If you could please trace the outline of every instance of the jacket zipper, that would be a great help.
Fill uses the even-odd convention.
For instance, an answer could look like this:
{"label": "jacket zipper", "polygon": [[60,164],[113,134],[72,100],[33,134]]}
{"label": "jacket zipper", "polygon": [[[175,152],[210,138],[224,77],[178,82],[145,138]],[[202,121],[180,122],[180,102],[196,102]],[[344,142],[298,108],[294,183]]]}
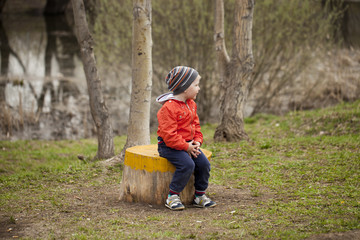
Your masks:
{"label": "jacket zipper", "polygon": [[186,105],[189,111],[190,111],[191,119],[190,127],[191,131],[191,140],[193,140],[193,130],[192,126],[193,120],[193,114],[190,108],[191,107],[189,107],[187,102],[185,102]]}

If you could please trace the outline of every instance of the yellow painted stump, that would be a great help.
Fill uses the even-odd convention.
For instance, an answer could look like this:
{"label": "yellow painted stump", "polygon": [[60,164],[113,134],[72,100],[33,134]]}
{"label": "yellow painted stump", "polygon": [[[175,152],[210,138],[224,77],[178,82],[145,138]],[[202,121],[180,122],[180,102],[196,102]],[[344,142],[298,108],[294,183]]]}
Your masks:
{"label": "yellow painted stump", "polygon": [[[144,145],[140,146],[135,146],[127,149],[125,155],[123,176],[120,188],[120,200],[128,202],[140,202],[152,204],[161,205],[165,203],[169,189],[169,185],[172,179],[172,177],[175,171],[175,167],[166,159],[159,156],[157,149],[157,145]],[[189,204],[192,202],[194,194],[194,176],[192,176],[185,188],[181,193],[180,197],[184,204]],[[212,152],[204,149],[201,149],[210,161]]]}

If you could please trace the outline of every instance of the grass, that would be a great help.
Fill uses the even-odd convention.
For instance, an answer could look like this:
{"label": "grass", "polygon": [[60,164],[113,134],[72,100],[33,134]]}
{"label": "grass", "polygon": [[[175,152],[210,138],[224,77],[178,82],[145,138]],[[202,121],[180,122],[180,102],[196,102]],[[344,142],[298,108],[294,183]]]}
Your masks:
{"label": "grass", "polygon": [[[119,185],[121,177],[121,167],[104,167],[98,162],[90,161],[96,152],[97,143],[93,138],[76,141],[30,141],[0,142],[0,195],[1,221],[10,226],[21,222],[16,219],[24,213],[40,219],[37,214],[42,212],[54,214],[40,218],[46,222],[58,222],[60,228],[69,231],[60,231],[55,227],[47,228],[47,233],[41,238],[92,239],[245,239],[301,239],[320,233],[343,232],[360,229],[360,101],[318,110],[290,113],[285,116],[259,115],[246,119],[246,130],[251,140],[232,143],[215,143],[212,138],[216,125],[206,125],[202,127],[205,139],[205,143],[203,147],[213,152],[210,184],[242,195],[234,195],[234,205],[220,206],[212,211],[202,212],[184,211],[173,217],[173,213],[162,208],[156,208],[150,211],[148,206],[137,206],[116,204],[109,206],[97,206],[96,195],[90,212],[80,192],[88,189],[90,194],[110,186],[114,189]],[[120,153],[127,137],[115,137],[116,152]],[[219,191],[210,196],[216,200],[233,196],[221,196],[223,192]],[[23,239],[32,239],[33,234],[23,235]],[[76,157],[80,154],[84,156],[85,161],[81,161]],[[152,135],[152,143],[156,142],[155,135]],[[78,199],[69,200],[70,195]]]}

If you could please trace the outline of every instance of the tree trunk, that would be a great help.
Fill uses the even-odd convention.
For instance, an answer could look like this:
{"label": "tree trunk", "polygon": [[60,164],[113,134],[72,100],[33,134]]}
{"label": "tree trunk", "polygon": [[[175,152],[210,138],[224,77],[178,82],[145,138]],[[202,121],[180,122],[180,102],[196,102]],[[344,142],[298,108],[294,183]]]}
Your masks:
{"label": "tree trunk", "polygon": [[6,0],[0,0],[0,13],[2,13],[3,8],[6,2]]}
{"label": "tree trunk", "polygon": [[151,23],[152,19],[151,14],[151,0],[133,0],[133,29],[132,52],[132,86],[130,108],[130,112],[127,133],[127,141],[121,155],[122,160],[126,149],[126,148],[138,145],[146,145],[150,143],[150,107],[152,83],[152,46]]}
{"label": "tree trunk", "polygon": [[98,151],[95,158],[100,159],[111,158],[114,154],[113,132],[110,120],[109,113],[102,94],[101,85],[101,81],[98,75],[93,49],[93,40],[88,28],[83,0],[72,0],[76,32],[77,38],[80,46],[82,59],[88,87],[90,106],[91,113],[97,130],[98,144]]}
{"label": "tree trunk", "polygon": [[224,15],[223,0],[216,0],[215,23],[215,43],[221,82],[221,94],[220,123],[215,132],[214,137],[215,141],[235,141],[249,139],[244,129],[244,119],[243,112],[247,97],[251,75],[254,66],[252,50],[252,24],[254,4],[254,0],[241,0],[235,1],[235,10],[233,43],[231,60],[227,55],[224,38]]}

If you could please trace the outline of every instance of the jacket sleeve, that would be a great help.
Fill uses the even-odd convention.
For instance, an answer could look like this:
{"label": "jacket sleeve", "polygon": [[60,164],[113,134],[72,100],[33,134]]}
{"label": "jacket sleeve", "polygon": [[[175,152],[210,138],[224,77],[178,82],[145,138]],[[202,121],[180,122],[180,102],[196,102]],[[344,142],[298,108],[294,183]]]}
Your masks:
{"label": "jacket sleeve", "polygon": [[158,111],[157,116],[159,124],[159,129],[158,133],[163,139],[166,145],[171,148],[178,150],[182,150],[187,151],[189,145],[182,136],[177,133],[178,124],[176,119],[177,117],[175,113],[170,110],[166,105],[162,105],[164,106]]}
{"label": "jacket sleeve", "polygon": [[197,107],[195,103],[195,116],[194,120],[195,130],[194,141],[199,142],[200,142],[201,146],[203,142],[203,134],[201,132],[200,122],[199,118],[197,114]]}

